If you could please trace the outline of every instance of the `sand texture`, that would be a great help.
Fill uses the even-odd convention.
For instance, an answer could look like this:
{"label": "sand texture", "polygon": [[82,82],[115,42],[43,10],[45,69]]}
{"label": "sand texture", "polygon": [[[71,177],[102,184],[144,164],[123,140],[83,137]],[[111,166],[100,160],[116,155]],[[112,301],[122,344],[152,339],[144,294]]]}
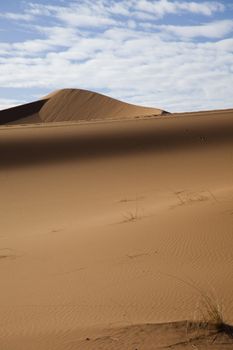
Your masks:
{"label": "sand texture", "polygon": [[[210,330],[189,331],[186,320],[196,320],[202,305],[203,293],[214,296],[217,303],[222,306],[225,323],[233,324],[233,110],[169,115],[146,119],[54,124],[53,121],[61,121],[59,111],[54,114],[47,114],[47,109],[56,110],[53,104],[60,92],[47,100],[40,110],[40,116],[51,115],[42,120],[50,123],[27,126],[1,126],[0,131],[0,223],[0,274],[1,282],[0,305],[0,349],[6,350],[129,349],[232,349],[232,339]],[[70,110],[69,121],[76,118]],[[107,101],[108,108],[110,112],[112,102]],[[96,109],[95,115],[98,119],[100,115]]]}
{"label": "sand texture", "polygon": [[43,123],[52,122],[74,121],[104,119],[119,119],[140,118],[140,117],[161,115],[164,111],[154,108],[145,107],[134,105],[117,100],[101,94],[89,91],[77,89],[63,89],[54,92],[46,96],[42,99],[31,103],[1,111],[0,112],[0,124],[36,123],[43,122]]}

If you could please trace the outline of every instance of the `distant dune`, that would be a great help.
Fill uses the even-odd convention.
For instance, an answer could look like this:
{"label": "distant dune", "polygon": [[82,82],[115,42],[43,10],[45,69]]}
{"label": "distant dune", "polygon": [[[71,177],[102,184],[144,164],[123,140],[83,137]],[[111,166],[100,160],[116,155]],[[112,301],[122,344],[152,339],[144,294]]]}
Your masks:
{"label": "distant dune", "polygon": [[108,119],[128,119],[137,117],[154,116],[161,115],[164,111],[156,108],[144,107],[123,102],[101,94],[85,90],[77,89],[63,89],[54,92],[46,96],[41,100],[0,111],[0,124],[5,124],[12,123],[16,124],[27,123],[43,123],[52,122],[75,121],[85,120]]}

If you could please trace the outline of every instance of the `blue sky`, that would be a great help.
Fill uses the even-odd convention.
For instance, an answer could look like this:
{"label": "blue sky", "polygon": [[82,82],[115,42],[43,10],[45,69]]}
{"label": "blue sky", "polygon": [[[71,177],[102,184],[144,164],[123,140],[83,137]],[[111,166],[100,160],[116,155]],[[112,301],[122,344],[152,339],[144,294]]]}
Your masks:
{"label": "blue sky", "polygon": [[64,88],[79,88],[97,91],[128,102],[158,107],[171,111],[186,111],[221,108],[233,108],[233,1],[143,0],[30,0],[9,0],[0,2],[0,109],[35,100],[54,90]]}

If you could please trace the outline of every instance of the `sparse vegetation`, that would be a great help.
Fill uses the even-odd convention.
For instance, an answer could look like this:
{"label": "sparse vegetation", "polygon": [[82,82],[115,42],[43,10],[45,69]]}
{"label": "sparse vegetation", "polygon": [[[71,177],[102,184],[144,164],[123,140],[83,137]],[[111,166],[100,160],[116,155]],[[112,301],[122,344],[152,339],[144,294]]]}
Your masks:
{"label": "sparse vegetation", "polygon": [[[136,195],[135,202],[136,202],[135,205],[135,209],[127,212],[124,215],[123,213],[124,218],[123,223],[132,222],[137,220],[141,218],[142,217],[139,212],[138,205],[138,199],[139,199]],[[131,200],[126,200],[127,202]]]}
{"label": "sparse vegetation", "polygon": [[211,323],[215,325],[217,326],[215,327],[222,327],[220,326],[224,323],[223,318],[222,305],[216,300],[212,297],[208,295],[202,295],[203,299],[202,303],[203,307],[202,314],[203,312],[202,318],[203,316],[203,322],[207,323]]}
{"label": "sparse vegetation", "polygon": [[215,329],[218,333],[223,332],[227,334],[232,337],[233,337],[233,327],[225,322],[224,318],[222,305],[218,300],[214,294],[207,294],[200,290],[201,296],[201,301],[198,310],[197,318],[196,323],[199,327],[203,327],[206,328],[211,327]]}
{"label": "sparse vegetation", "polygon": [[233,338],[233,326],[227,323],[224,318],[223,310],[223,306],[216,294],[216,293],[213,289],[212,292],[207,292],[202,289],[193,283],[182,279],[177,276],[172,275],[168,274],[166,275],[180,281],[193,289],[199,294],[200,300],[194,313],[193,321],[188,322],[188,328],[192,328],[199,329],[203,328],[208,329],[214,329],[218,333],[224,333]]}
{"label": "sparse vegetation", "polygon": [[135,211],[130,211],[125,214],[124,213],[124,218],[125,218],[123,222],[130,222],[135,221],[141,218],[141,217],[138,212],[138,210],[136,207]]}

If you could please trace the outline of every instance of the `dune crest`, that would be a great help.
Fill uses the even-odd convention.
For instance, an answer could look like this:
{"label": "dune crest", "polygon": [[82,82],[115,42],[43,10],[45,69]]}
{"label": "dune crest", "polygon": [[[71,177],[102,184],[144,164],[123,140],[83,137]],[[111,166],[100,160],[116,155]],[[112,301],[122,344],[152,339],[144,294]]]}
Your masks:
{"label": "dune crest", "polygon": [[5,124],[12,123],[16,124],[23,123],[36,123],[40,122],[44,123],[51,122],[76,121],[82,120],[113,119],[128,119],[138,117],[154,116],[161,115],[164,111],[156,108],[144,107],[123,102],[98,93],[79,89],[63,89],[52,92],[38,101],[1,111],[0,112],[0,124]]}

